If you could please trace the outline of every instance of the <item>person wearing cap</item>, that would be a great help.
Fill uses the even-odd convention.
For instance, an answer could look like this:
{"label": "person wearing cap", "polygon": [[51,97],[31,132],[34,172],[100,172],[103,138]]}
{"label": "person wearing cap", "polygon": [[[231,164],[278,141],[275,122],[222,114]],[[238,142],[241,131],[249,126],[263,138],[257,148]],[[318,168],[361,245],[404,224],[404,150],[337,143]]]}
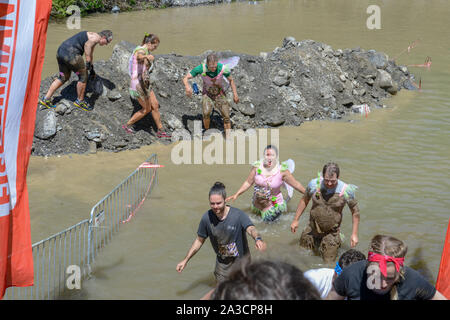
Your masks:
{"label": "person wearing cap", "polygon": [[326,300],[342,300],[346,298],[350,300],[448,300],[418,272],[404,265],[404,262],[407,251],[407,246],[400,240],[391,236],[381,235],[377,235],[372,238],[369,248],[368,256],[367,260],[359,261],[344,269],[340,275],[336,278]]}
{"label": "person wearing cap", "polygon": [[[58,48],[56,56],[59,68],[59,76],[54,80],[45,96],[39,99],[39,105],[49,108],[55,107],[52,103],[51,99],[56,90],[60,88],[65,83],[70,79],[71,72],[76,73],[78,77],[77,88],[77,98],[73,105],[86,111],[90,111],[93,109],[85,99],[85,94],[88,77],[88,71],[91,78],[96,76],[93,65],[93,53],[96,45],[104,46],[110,43],[113,38],[113,33],[109,30],[104,30],[97,33],[95,32],[81,31],[63,42]],[[85,62],[82,55],[85,55]]]}
{"label": "person wearing cap", "polygon": [[357,250],[353,249],[349,249],[341,255],[334,269],[330,268],[326,268],[312,269],[305,272],[304,275],[315,287],[319,292],[322,299],[326,298],[332,287],[334,281],[342,272],[342,270],[356,262],[361,261],[366,259],[365,255],[361,252]]}

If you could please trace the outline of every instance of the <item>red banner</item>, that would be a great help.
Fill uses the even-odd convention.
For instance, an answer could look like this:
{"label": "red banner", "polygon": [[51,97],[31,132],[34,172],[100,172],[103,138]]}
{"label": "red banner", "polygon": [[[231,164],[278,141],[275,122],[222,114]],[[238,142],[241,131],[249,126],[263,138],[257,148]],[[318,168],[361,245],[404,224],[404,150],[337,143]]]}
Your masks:
{"label": "red banner", "polygon": [[439,271],[436,284],[436,289],[441,293],[448,299],[450,299],[450,220],[447,228],[447,232],[442,255],[440,265]]}
{"label": "red banner", "polygon": [[26,181],[27,170],[33,139],[36,111],[45,52],[45,47],[48,21],[52,5],[51,0],[0,0],[0,122],[1,126],[0,149],[0,300],[3,296],[7,287],[16,286],[21,287],[33,285],[34,272],[30,231],[30,222],[28,196]]}

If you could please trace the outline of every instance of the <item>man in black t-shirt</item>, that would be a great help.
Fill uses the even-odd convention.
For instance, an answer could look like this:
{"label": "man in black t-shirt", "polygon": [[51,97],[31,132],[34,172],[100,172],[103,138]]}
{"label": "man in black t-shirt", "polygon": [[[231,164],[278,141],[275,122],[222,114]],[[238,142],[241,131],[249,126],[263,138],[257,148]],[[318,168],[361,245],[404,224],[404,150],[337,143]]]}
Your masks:
{"label": "man in black t-shirt", "polygon": [[404,259],[407,249],[403,242],[393,237],[377,235],[372,240],[367,260],[359,261],[344,269],[335,280],[326,300],[342,300],[346,298],[350,300],[446,300],[446,298],[415,270],[403,265]]}
{"label": "man in black t-shirt", "polygon": [[[95,76],[93,65],[93,53],[96,45],[104,46],[110,43],[113,38],[113,33],[109,30],[104,30],[99,33],[84,31],[78,33],[63,42],[58,48],[56,57],[59,69],[59,76],[52,83],[45,96],[39,99],[39,105],[49,108],[54,108],[51,99],[56,90],[69,80],[72,71],[78,75],[77,90],[77,98],[73,105],[86,111],[91,111],[92,107],[85,100],[85,93],[88,77],[88,72],[91,77]],[[86,63],[83,59],[83,55],[85,55]]]}
{"label": "man in black t-shirt", "polygon": [[209,195],[210,209],[203,215],[198,228],[197,237],[192,245],[185,258],[177,265],[176,270],[181,273],[188,262],[202,246],[205,240],[209,237],[212,245],[217,257],[214,274],[218,282],[226,279],[231,267],[236,260],[250,254],[246,234],[247,232],[255,241],[256,249],[262,251],[266,250],[266,245],[257,231],[249,217],[242,211],[236,208],[225,205],[226,194],[225,187],[222,183],[218,182],[211,188]]}

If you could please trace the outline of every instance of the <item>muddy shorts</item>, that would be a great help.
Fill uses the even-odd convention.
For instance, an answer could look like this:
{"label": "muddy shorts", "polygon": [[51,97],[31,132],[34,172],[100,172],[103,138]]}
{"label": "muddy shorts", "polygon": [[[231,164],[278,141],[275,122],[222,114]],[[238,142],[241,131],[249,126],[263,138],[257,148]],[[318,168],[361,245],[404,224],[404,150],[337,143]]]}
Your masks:
{"label": "muddy shorts", "polygon": [[309,224],[304,230],[300,238],[300,246],[307,248],[316,252],[323,258],[325,262],[333,262],[336,260],[341,243],[340,231],[338,229],[332,232],[322,234],[318,234]]}
{"label": "muddy shorts", "polygon": [[57,59],[59,70],[59,77],[61,81],[65,82],[69,80],[71,72],[77,73],[79,80],[77,81],[85,83],[87,80],[87,72],[84,60],[82,56],[78,55],[71,57],[64,55],[57,54]]}
{"label": "muddy shorts", "polygon": [[230,123],[230,105],[225,95],[219,95],[214,99],[205,94],[204,94],[202,99],[203,117],[204,118],[210,118],[210,116],[213,110],[214,104],[216,108],[219,111],[223,118],[224,123]]}
{"label": "muddy shorts", "polygon": [[152,90],[152,86],[150,82],[146,82],[145,93],[140,84],[137,84],[136,86],[136,90],[131,89],[130,87],[129,92],[129,93],[132,98],[145,100],[146,98],[150,97],[150,93]]}
{"label": "muddy shorts", "polygon": [[227,279],[230,272],[234,263],[236,260],[236,258],[227,258],[227,259],[220,261],[218,260],[220,259],[216,259],[216,264],[214,272],[215,277],[217,282],[220,282]]}

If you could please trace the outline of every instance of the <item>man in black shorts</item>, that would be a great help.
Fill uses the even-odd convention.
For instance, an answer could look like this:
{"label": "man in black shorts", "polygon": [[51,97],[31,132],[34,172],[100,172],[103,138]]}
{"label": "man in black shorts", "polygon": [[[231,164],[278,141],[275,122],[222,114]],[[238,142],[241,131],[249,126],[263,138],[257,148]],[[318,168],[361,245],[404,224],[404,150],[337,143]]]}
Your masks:
{"label": "man in black shorts", "polygon": [[[77,98],[73,105],[87,111],[91,111],[92,107],[84,100],[87,81],[89,72],[91,76],[95,76],[93,65],[93,52],[96,45],[104,46],[108,44],[112,41],[113,35],[110,30],[105,30],[98,33],[85,31],[80,32],[63,42],[59,47],[57,53],[57,58],[59,69],[59,77],[53,81],[47,93],[43,98],[39,99],[39,104],[48,108],[54,107],[51,102],[51,98],[56,90],[62,86],[69,79],[72,71],[78,75],[77,92]],[[83,59],[83,54],[85,54],[86,64]]]}

